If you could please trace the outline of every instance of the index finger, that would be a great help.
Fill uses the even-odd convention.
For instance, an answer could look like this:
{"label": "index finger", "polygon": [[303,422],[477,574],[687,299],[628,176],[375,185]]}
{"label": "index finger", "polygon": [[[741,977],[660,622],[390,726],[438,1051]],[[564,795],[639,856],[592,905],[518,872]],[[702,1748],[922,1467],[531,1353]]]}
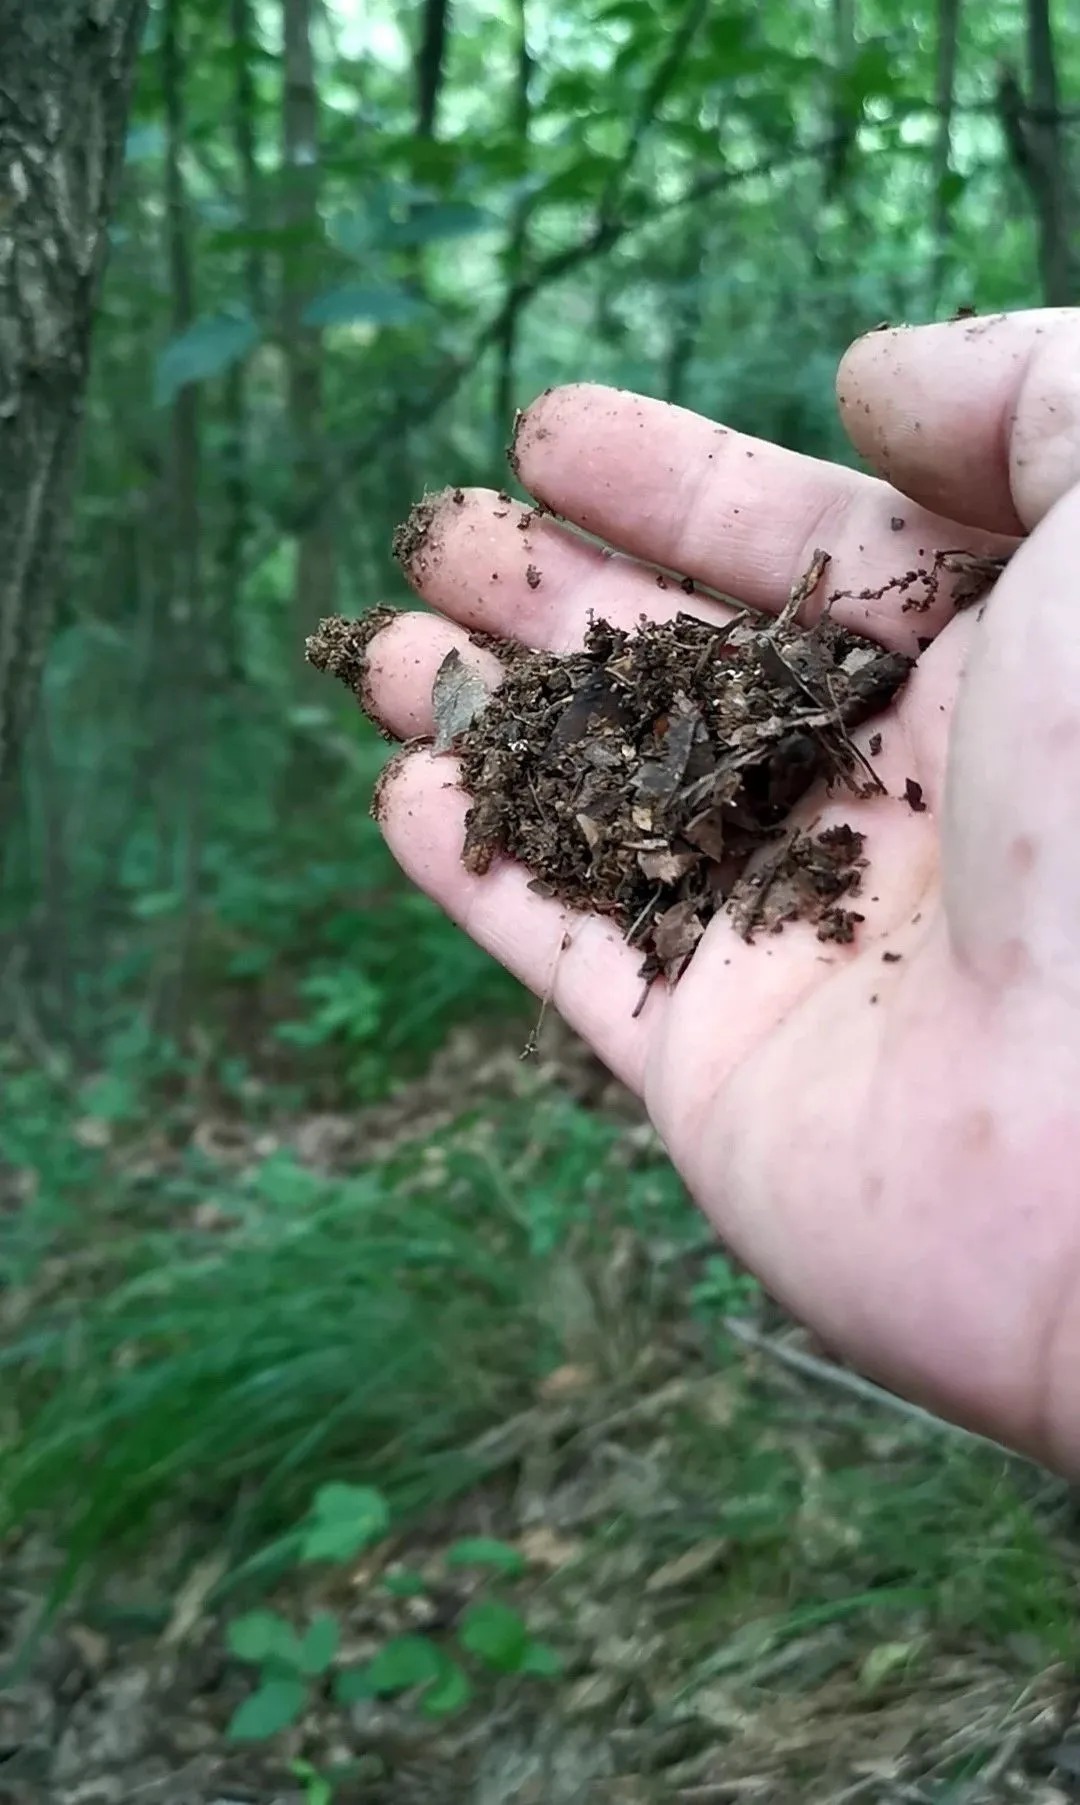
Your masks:
{"label": "index finger", "polygon": [[919,637],[935,635],[952,615],[951,579],[934,586],[915,616],[903,608],[918,573],[930,570],[936,552],[948,549],[995,554],[1004,548],[999,538],[967,531],[900,496],[890,485],[866,474],[759,440],[657,399],[590,384],[578,384],[546,392],[519,417],[514,446],[517,473],[527,490],[559,515],[631,556],[681,572],[740,603],[767,613],[779,612],[821,548],[831,556],[828,577],[814,601],[836,596],[835,620],[891,647],[914,651]]}

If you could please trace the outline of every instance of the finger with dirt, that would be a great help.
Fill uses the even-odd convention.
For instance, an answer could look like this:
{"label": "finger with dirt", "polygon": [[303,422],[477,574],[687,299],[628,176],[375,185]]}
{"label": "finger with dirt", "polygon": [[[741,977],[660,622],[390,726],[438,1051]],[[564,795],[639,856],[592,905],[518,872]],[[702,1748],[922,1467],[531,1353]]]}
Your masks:
{"label": "finger with dirt", "polygon": [[858,340],[845,356],[836,380],[842,416],[853,443],[881,474],[920,503],[974,526],[1012,534],[1031,529],[1080,477],[1080,313],[1077,309],[1041,310],[877,332]]}
{"label": "finger with dirt", "polygon": [[520,416],[515,441],[516,463],[524,486],[559,514],[632,556],[676,569],[743,604],[778,613],[819,545],[831,555],[830,582],[815,599],[818,610],[828,601],[838,622],[895,648],[912,652],[919,637],[932,637],[952,614],[951,584],[937,584],[926,608],[910,609],[911,599],[922,600],[917,573],[932,570],[935,554],[945,549],[1001,553],[1012,543],[965,530],[903,497],[874,477],[742,435],[683,409],[646,397],[586,384],[550,391]]}

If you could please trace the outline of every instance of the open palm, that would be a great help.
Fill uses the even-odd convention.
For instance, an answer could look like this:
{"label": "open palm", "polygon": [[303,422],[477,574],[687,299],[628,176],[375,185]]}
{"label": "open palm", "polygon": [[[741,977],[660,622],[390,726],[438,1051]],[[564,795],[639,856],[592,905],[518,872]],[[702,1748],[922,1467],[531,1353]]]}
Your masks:
{"label": "open palm", "polygon": [[[725,917],[715,918],[679,986],[655,985],[637,1018],[639,958],[608,920],[573,914],[528,890],[528,873],[507,862],[478,879],[459,862],[465,806],[450,759],[412,750],[394,767],[380,797],[382,829],[404,869],[483,945],[558,1008],[616,1073],[640,1092],[689,1188],[724,1236],[776,1295],[848,1358],[940,1411],[1065,1468],[1080,1462],[1080,649],[1080,316],[1045,312],[871,335],[840,366],[839,403],[852,437],[882,478],[804,458],[656,401],[587,385],[547,393],[520,421],[515,450],[522,484],[574,530],[487,492],[448,492],[434,501],[406,563],[411,583],[443,615],[404,614],[374,639],[369,656],[370,697],[384,722],[401,737],[430,732],[433,673],[450,647],[494,671],[497,660],[467,639],[476,628],[560,652],[580,644],[590,611],[623,625],[689,608],[719,620],[728,610],[702,590],[776,613],[819,546],[831,554],[828,588],[881,597],[838,602],[835,618],[887,645],[922,655],[897,704],[859,737],[883,736],[875,766],[889,794],[869,800],[820,791],[800,807],[802,824],[845,821],[865,832],[868,864],[854,946],[823,945],[805,923],[746,944]],[[923,591],[887,587],[944,549],[1002,554],[1028,535],[985,608],[956,613],[946,581],[923,613],[901,606]],[[656,567],[694,580],[691,597]]]}

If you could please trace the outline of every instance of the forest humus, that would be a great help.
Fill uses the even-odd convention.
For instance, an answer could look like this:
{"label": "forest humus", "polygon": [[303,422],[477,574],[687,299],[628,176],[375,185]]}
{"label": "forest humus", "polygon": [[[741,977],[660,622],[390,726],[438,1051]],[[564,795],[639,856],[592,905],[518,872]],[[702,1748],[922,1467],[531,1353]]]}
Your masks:
{"label": "forest humus", "polygon": [[[822,582],[829,556],[819,551],[777,620],[742,612],[718,626],[685,613],[627,632],[594,619],[580,651],[560,656],[476,636],[502,658],[506,676],[493,692],[455,650],[442,663],[434,684],[435,751],[454,751],[470,798],[462,860],[470,871],[483,874],[497,855],[516,858],[531,871],[533,889],[571,905],[612,915],[643,954],[642,978],[678,980],[713,914],[725,908],[745,938],[798,918],[812,922],[821,940],[849,942],[861,917],[855,904],[866,864],[863,835],[843,824],[818,832],[790,829],[789,813],[816,782],[863,796],[883,791],[871,760],[853,741],[852,731],[890,703],[914,663],[834,623],[827,603],[812,627],[799,625],[799,610]],[[333,616],[308,640],[308,660],[344,680],[366,707],[363,680],[366,646],[393,612],[382,608],[351,624]]]}

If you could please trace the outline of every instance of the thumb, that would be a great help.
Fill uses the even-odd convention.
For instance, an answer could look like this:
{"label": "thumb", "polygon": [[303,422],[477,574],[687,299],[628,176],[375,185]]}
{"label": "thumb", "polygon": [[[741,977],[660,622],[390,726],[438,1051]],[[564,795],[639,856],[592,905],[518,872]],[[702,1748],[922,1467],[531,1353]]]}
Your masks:
{"label": "thumb", "polygon": [[900,491],[938,513],[970,526],[1013,535],[1031,530],[1080,477],[1080,309],[1047,309],[874,332],[855,342],[840,364],[836,389],[845,430],[864,457]]}
{"label": "thumb", "polygon": [[943,855],[945,901],[954,949],[964,965],[997,991],[1033,980],[1072,1004],[1080,999],[1080,835],[1076,828],[1080,788],[1080,490],[1080,483],[1055,504],[1000,577],[980,622],[969,617],[955,626],[970,627],[971,649],[954,716],[946,790]]}

